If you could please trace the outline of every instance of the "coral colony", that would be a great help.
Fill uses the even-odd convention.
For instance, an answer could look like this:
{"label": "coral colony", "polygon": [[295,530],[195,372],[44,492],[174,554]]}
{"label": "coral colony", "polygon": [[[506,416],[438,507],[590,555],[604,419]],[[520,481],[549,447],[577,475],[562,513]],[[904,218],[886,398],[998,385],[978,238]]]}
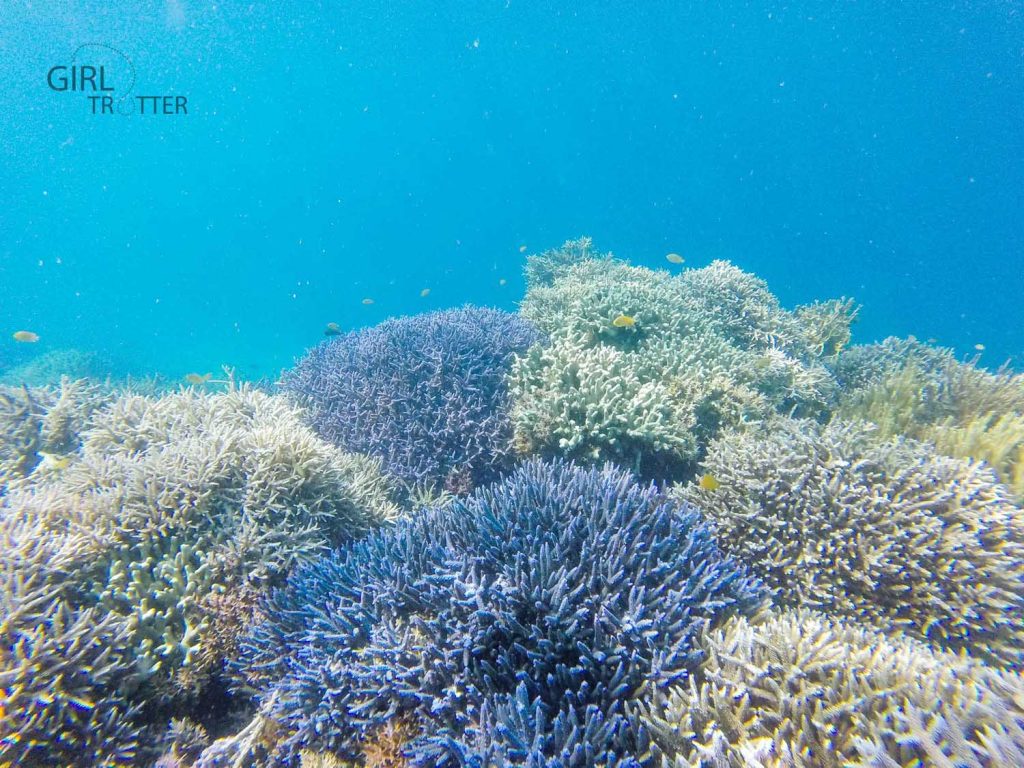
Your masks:
{"label": "coral colony", "polygon": [[292,394],[307,409],[312,426],[320,436],[344,449],[381,458],[385,472],[410,489],[464,491],[495,478],[514,463],[506,376],[513,359],[540,338],[530,323],[518,316],[490,309],[464,308],[387,321],[378,326],[334,338],[311,350],[284,379],[284,390]]}
{"label": "coral colony", "polygon": [[586,238],[526,259],[527,292],[517,314],[471,307],[397,319],[347,334],[336,328],[269,389],[195,374],[185,389],[93,376],[103,365],[73,350],[8,369],[0,380],[0,765],[191,768],[500,768],[683,768],[1008,767],[1024,765],[1024,376],[985,370],[911,338],[850,347],[850,326],[859,308],[847,298],[784,309],[762,280],[722,260],[694,270],[669,257],[671,272],[637,267],[599,252]]}

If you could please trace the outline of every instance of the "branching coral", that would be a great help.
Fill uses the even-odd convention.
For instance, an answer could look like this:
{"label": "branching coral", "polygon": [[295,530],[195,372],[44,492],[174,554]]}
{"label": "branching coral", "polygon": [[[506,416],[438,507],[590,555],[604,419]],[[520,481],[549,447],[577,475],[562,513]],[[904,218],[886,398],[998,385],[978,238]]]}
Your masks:
{"label": "branching coral", "polygon": [[856,617],[886,630],[903,630],[950,649],[963,649],[1003,664],[1020,663],[1024,647],[1024,518],[992,471],[984,465],[937,455],[929,445],[902,440],[879,443],[868,426],[835,421],[825,428],[808,421],[781,418],[761,429],[727,433],[710,446],[704,465],[720,486],[711,491],[696,483],[675,489],[679,497],[696,504],[718,523],[723,547],[748,565],[773,589],[779,606],[812,606],[833,614]]}
{"label": "branching coral", "polygon": [[78,448],[80,434],[88,423],[92,413],[109,402],[110,396],[103,393],[100,388],[84,380],[73,380],[64,378],[57,388],[0,387],[0,497],[8,485],[22,480],[39,467],[44,471],[52,469]]}
{"label": "branching coral", "polygon": [[569,464],[531,461],[518,468],[505,480],[440,509],[426,510],[296,573],[265,607],[268,620],[256,628],[246,646],[243,668],[251,685],[263,691],[264,704],[288,732],[288,750],[319,749],[355,760],[366,737],[398,716],[419,726],[420,733],[407,750],[418,766],[477,760],[500,753],[510,765],[538,765],[559,755],[576,755],[564,764],[583,767],[587,754],[624,760],[644,741],[622,704],[645,685],[665,686],[677,680],[698,661],[691,643],[701,626],[760,603],[759,587],[731,562],[721,557],[709,531],[693,508],[667,501],[654,486],[636,486],[629,474],[613,467],[585,470]]}
{"label": "branching coral", "polygon": [[913,337],[905,338],[889,337],[881,342],[851,346],[828,363],[842,389],[847,392],[854,392],[877,384],[887,377],[905,368],[912,368],[924,375],[925,379],[934,384],[942,380],[950,365],[955,364],[955,358],[951,350],[926,344]]}
{"label": "branching coral", "polygon": [[[610,347],[587,348],[558,339],[548,346],[537,345],[516,362],[513,377],[514,419],[520,428],[517,434],[517,448],[524,454],[543,452],[549,446],[555,446],[564,455],[594,459],[612,457],[639,471],[642,458],[651,461],[663,456],[666,461],[691,457],[697,448],[691,433],[695,418],[681,404],[669,386],[653,380],[642,382],[624,352]],[[552,398],[552,392],[570,392],[573,398]]]}
{"label": "branching coral", "polygon": [[594,256],[590,241],[577,241],[528,260],[529,289],[521,311],[552,339],[548,349],[535,348],[517,361],[511,380],[517,446],[523,451],[591,459],[614,459],[657,475],[674,474],[723,426],[765,417],[776,411],[821,415],[829,409],[837,391],[823,360],[847,342],[855,308],[851,301],[834,301],[786,312],[761,280],[723,261],[676,276]]}
{"label": "branching coral", "polygon": [[[13,573],[61,588],[47,598],[65,600],[68,614],[102,617],[122,628],[115,641],[92,643],[89,652],[119,660],[127,654],[113,648],[131,648],[130,665],[136,680],[130,701],[181,695],[170,683],[186,684],[194,694],[225,660],[216,652],[233,650],[232,637],[244,629],[245,595],[265,588],[288,569],[395,517],[398,512],[376,460],[344,453],[316,437],[286,399],[243,388],[209,396],[187,391],[158,399],[126,394],[92,416],[78,452],[67,466],[53,473],[37,467],[24,481],[11,488],[0,507],[0,519],[19,528],[5,555]],[[24,569],[16,566],[32,542],[46,542],[46,552]],[[236,611],[216,613],[217,597],[240,601]],[[72,701],[59,704],[71,717],[77,705]],[[59,668],[38,675],[69,676]],[[27,707],[22,700],[7,705],[10,717],[14,706]]]}
{"label": "branching coral", "polygon": [[52,565],[67,560],[61,540],[37,536],[37,531],[24,520],[3,510],[0,516],[0,730],[0,765],[71,765],[93,768],[134,765],[140,736],[125,694],[139,681],[130,650],[130,627],[122,617],[73,605],[73,588]]}
{"label": "branching coral", "polygon": [[1024,375],[1001,371],[991,373],[935,353],[930,357],[914,345],[902,344],[909,360],[891,359],[880,351],[868,361],[879,358],[885,363],[874,377],[859,380],[869,382],[845,393],[837,413],[842,417],[866,419],[879,426],[879,437],[903,435],[934,443],[938,450],[948,455],[987,461],[1011,488],[1018,499],[1024,499]]}
{"label": "branching coral", "polygon": [[603,256],[594,249],[592,239],[588,237],[582,237],[576,240],[567,241],[561,247],[548,250],[540,254],[532,254],[527,257],[524,273],[528,285],[533,286],[550,285],[559,274],[573,264],[594,259],[604,259],[610,262],[611,254]]}
{"label": "branching coral", "polygon": [[513,458],[505,378],[514,355],[527,349],[538,337],[536,331],[518,316],[490,309],[464,308],[387,321],[379,326],[339,337],[314,348],[284,378],[283,386],[308,409],[312,425],[321,436],[346,450],[380,457],[387,472],[411,487],[417,486],[456,491],[491,479],[510,466]]}
{"label": "branching coral", "polygon": [[880,633],[802,610],[772,616],[759,626],[739,617],[706,634],[703,643],[707,656],[699,674],[666,695],[654,694],[647,717],[664,766],[703,768],[843,768],[847,766],[899,768],[990,767],[1024,765],[1024,682],[1018,674],[995,670],[951,653],[935,652],[912,640],[887,638]]}
{"label": "branching coral", "polygon": [[209,743],[209,737],[205,729],[200,725],[188,720],[173,719],[165,736],[165,741],[169,743],[169,748],[157,761],[154,768],[187,768],[196,762]]}

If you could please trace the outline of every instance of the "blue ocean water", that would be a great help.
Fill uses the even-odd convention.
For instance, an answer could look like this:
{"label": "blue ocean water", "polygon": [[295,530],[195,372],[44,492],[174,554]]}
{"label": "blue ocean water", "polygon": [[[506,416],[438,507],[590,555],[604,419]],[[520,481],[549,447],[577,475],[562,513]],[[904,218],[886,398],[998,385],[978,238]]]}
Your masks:
{"label": "blue ocean water", "polygon": [[[52,349],[100,350],[130,370],[179,376],[230,364],[247,376],[274,375],[321,337],[326,322],[357,328],[396,315],[470,302],[512,309],[523,294],[523,256],[583,235],[636,264],[665,267],[664,253],[679,252],[694,267],[723,257],[764,278],[786,305],[846,294],[864,305],[855,341],[915,333],[970,355],[982,343],[987,366],[1024,356],[1020,301],[1024,291],[1024,17],[1018,2],[822,3],[660,2],[303,2],[247,3],[177,0],[149,4],[4,0],[0,5],[0,273],[0,369]],[[54,91],[46,82],[51,67],[104,64],[119,100],[134,72],[134,95],[186,96],[188,114],[91,114],[89,92]],[[39,334],[38,345],[16,345],[10,333],[23,328]]]}

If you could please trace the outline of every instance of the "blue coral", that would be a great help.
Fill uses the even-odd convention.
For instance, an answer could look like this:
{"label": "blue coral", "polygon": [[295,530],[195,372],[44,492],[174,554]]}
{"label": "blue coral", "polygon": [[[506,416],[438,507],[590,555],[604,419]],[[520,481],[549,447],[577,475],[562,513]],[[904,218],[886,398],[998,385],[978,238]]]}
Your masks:
{"label": "blue coral", "polygon": [[396,716],[418,723],[421,733],[407,748],[418,765],[633,765],[646,751],[646,736],[624,708],[646,685],[666,686],[681,679],[700,660],[694,637],[704,625],[760,603],[761,585],[719,551],[711,530],[693,507],[668,500],[654,485],[639,485],[629,473],[612,466],[585,469],[566,462],[530,460],[505,479],[448,506],[428,510],[299,570],[264,606],[268,620],[254,628],[245,644],[243,671],[290,733],[285,754],[307,747],[330,750],[350,759],[358,756],[360,740]]}
{"label": "blue coral", "polygon": [[295,395],[310,412],[312,425],[320,435],[344,449],[381,457],[386,471],[411,486],[462,491],[491,480],[511,465],[514,457],[505,378],[514,355],[525,351],[539,336],[532,326],[520,316],[496,310],[469,307],[392,320],[327,341],[312,350],[283,378],[284,389]]}

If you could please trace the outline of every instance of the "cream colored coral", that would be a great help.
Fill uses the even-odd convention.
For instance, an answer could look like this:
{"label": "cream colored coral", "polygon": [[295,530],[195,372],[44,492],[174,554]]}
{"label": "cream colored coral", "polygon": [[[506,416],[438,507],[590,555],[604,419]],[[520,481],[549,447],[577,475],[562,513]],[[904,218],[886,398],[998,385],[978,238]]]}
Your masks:
{"label": "cream colored coral", "polygon": [[555,449],[567,455],[595,459],[609,455],[634,465],[642,451],[664,451],[684,457],[691,456],[695,447],[689,432],[693,424],[692,415],[677,403],[664,385],[654,381],[641,381],[632,370],[627,353],[608,347],[587,348],[559,338],[547,347],[536,346],[514,364],[510,387],[513,401],[512,416],[518,442],[529,452]]}
{"label": "cream colored coral", "polygon": [[0,512],[20,519],[38,535],[55,542],[50,567],[62,570],[83,596],[128,621],[141,667],[149,674],[171,675],[197,658],[212,619],[197,607],[201,597],[245,583],[258,586],[329,547],[394,518],[398,511],[376,460],[344,453],[316,437],[287,399],[244,387],[214,394],[185,391],[158,398],[127,394],[91,417],[91,427],[81,436],[82,448],[63,471],[33,477],[7,494]]}
{"label": "cream colored coral", "polygon": [[879,444],[867,425],[835,421],[826,428],[809,421],[778,418],[759,429],[729,432],[711,444],[703,466],[720,484],[716,490],[703,489],[697,482],[675,489],[675,496],[694,503],[716,522],[723,547],[747,564],[774,592],[777,605],[814,607],[833,614],[850,616],[889,631],[905,631],[945,647],[966,650],[1004,664],[1020,663],[1024,649],[1024,517],[990,467],[939,455],[929,445],[897,440]]}
{"label": "cream colored coral", "polygon": [[[829,302],[793,312],[785,311],[761,280],[723,261],[678,275],[633,266],[595,253],[589,240],[566,243],[562,250],[531,257],[527,264],[528,290],[520,311],[550,337],[546,350],[539,344],[519,359],[511,375],[512,412],[518,447],[524,451],[561,452],[575,457],[623,461],[635,468],[649,460],[661,463],[667,451],[677,461],[685,461],[721,427],[761,419],[776,411],[818,415],[828,410],[836,396],[836,385],[821,359],[845,342],[855,309],[851,301]],[[633,320],[623,326],[614,321],[623,314]]]}
{"label": "cream colored coral", "polygon": [[793,611],[774,615],[758,626],[740,617],[705,635],[703,645],[707,656],[697,676],[648,703],[648,721],[665,766],[704,768],[842,768],[849,766],[895,766],[899,768],[947,768],[954,765],[992,768],[1024,765],[1024,683],[1018,673],[995,670],[961,656],[933,651],[911,640],[890,638],[871,630],[806,611]]}

